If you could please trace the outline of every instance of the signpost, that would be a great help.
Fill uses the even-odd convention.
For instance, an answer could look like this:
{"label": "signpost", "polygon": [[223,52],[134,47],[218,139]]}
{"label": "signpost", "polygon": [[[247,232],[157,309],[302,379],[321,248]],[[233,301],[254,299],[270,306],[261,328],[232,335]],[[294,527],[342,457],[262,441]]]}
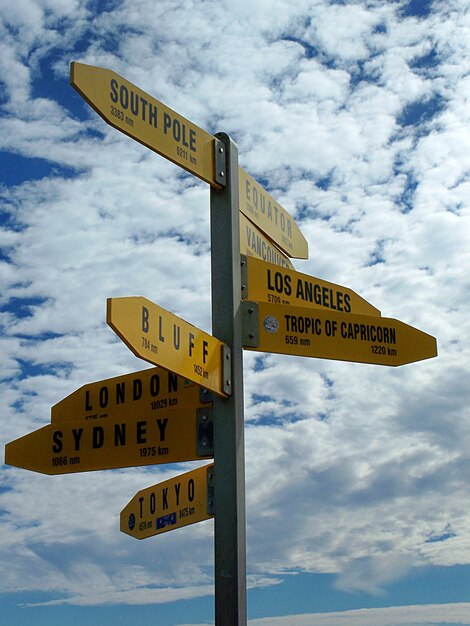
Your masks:
{"label": "signpost", "polygon": [[290,257],[300,258],[304,259],[308,258],[308,243],[290,214],[272,198],[268,192],[240,167],[238,171],[239,177],[239,201],[240,211],[272,240],[283,251]]}
{"label": "signpost", "polygon": [[435,338],[398,320],[320,310],[309,310],[305,308],[247,301],[244,305],[244,348],[258,350],[256,351],[384,365],[397,366],[437,356],[437,347]]}
{"label": "signpost", "polygon": [[240,220],[240,247],[242,255],[251,256],[269,263],[288,268],[294,269],[289,257],[276,247],[268,238],[264,236],[262,232],[240,212],[239,216]]}
{"label": "signpost", "polygon": [[71,84],[89,104],[107,123],[210,184],[219,187],[215,173],[214,137],[160,102],[111,70],[73,62],[71,66]]}
{"label": "signpost", "polygon": [[230,394],[230,375],[224,369],[226,364],[230,367],[230,351],[222,342],[145,298],[141,297],[108,298],[107,315],[107,322],[110,326],[136,356],[167,369],[202,385],[220,395],[225,396]]}
{"label": "signpost", "polygon": [[215,626],[246,626],[246,568],[243,371],[242,349],[395,366],[437,356],[436,338],[397,320],[380,317],[380,311],[350,289],[294,271],[289,258],[308,258],[307,242],[292,218],[238,163],[238,148],[227,134],[211,135],[110,70],[72,62],[71,84],[107,123],[211,185],[212,336],[143,297],[108,298],[107,322],[135,355],[159,367],[84,385],[52,407],[51,424],[5,445],[5,463],[47,474],[57,474],[214,458],[213,463],[138,492],[121,513],[121,531],[140,539],[214,517]]}
{"label": "signpost", "polygon": [[169,408],[202,408],[212,401],[212,394],[206,389],[165,369],[154,367],[148,369],[87,384],[78,389],[51,408],[51,422],[56,423],[85,421],[98,423],[104,419],[120,419],[129,420],[155,417]]}
{"label": "signpost", "polygon": [[209,464],[142,490],[137,493],[122,511],[120,517],[120,530],[125,533],[137,539],[143,539],[163,533],[195,523],[213,518],[213,496],[212,492],[213,470],[213,464]]}
{"label": "signpost", "polygon": [[5,462],[10,465],[50,475],[189,461],[213,457],[213,421],[212,408],[208,406],[204,408],[170,408],[151,417],[135,414],[132,419],[113,418],[107,417],[89,421],[68,421],[50,424],[7,444],[5,450]]}
{"label": "signpost", "polygon": [[322,309],[341,312],[375,316],[380,316],[380,311],[353,291],[345,287],[285,268],[262,262],[254,258],[242,257],[242,267],[243,299],[248,300],[285,305],[292,305],[304,307],[311,309]]}

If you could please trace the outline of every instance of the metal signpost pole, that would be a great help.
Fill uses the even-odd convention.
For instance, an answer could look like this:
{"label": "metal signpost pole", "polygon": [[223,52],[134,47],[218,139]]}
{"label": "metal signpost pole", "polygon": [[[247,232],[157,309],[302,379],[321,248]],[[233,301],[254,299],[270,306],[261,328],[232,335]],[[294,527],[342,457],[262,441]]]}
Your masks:
{"label": "metal signpost pole", "polygon": [[228,368],[224,381],[230,394],[228,398],[214,397],[214,487],[215,543],[215,626],[246,626],[246,539],[245,516],[244,439],[243,376],[241,289],[238,171],[238,148],[228,135],[219,133],[215,142],[216,160],[216,176],[224,186],[221,191],[211,188],[211,251],[212,285],[212,335],[230,347],[231,354],[224,355]]}

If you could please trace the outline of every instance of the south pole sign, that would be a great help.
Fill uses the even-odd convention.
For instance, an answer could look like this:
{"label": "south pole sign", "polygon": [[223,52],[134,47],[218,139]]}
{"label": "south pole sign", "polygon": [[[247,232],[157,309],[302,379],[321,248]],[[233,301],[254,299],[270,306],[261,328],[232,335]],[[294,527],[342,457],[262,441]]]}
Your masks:
{"label": "south pole sign", "polygon": [[209,184],[218,186],[215,176],[214,137],[160,102],[111,70],[73,62],[71,66],[71,84],[97,113],[110,125],[183,168]]}
{"label": "south pole sign", "polygon": [[210,185],[212,336],[142,296],[107,299],[107,323],[136,356],[158,367],[84,385],[51,408],[51,424],[5,445],[5,463],[47,474],[58,474],[214,458],[214,462],[138,492],[121,512],[121,531],[140,540],[207,519],[214,519],[215,626],[247,626],[243,371],[243,349],[282,354],[394,366],[437,356],[436,338],[395,319],[381,317],[381,312],[351,289],[294,271],[290,258],[308,258],[308,243],[290,214],[239,165],[237,146],[226,133],[210,134],[111,70],[79,63],[71,63],[71,85],[107,123]]}
{"label": "south pole sign", "polygon": [[[216,143],[216,138],[177,113],[161,102],[109,69],[73,62],[71,66],[71,84],[97,113],[110,125],[193,174],[215,188],[225,187],[225,161],[221,146]],[[239,166],[239,210],[262,231],[289,257],[308,258],[308,243],[290,214],[243,169]]]}

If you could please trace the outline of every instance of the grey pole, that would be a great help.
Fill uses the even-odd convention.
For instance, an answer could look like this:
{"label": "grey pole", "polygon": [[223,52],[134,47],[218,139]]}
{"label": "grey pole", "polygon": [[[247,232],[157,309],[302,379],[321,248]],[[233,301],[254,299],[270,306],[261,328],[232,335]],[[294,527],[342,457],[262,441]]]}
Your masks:
{"label": "grey pole", "polygon": [[246,532],[245,509],[243,369],[241,299],[241,284],[238,177],[238,150],[236,144],[225,133],[218,133],[215,140],[216,172],[219,180],[224,186],[221,191],[211,188],[211,261],[212,283],[212,334],[231,348],[231,356],[225,355],[231,362],[230,396],[226,398],[214,397],[214,452],[215,574],[215,626],[246,626]]}

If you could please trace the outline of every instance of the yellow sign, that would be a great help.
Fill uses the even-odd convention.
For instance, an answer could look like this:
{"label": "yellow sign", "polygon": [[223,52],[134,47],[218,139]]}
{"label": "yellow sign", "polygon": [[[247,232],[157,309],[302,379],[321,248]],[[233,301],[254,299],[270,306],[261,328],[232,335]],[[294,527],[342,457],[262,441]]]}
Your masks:
{"label": "yellow sign", "polygon": [[136,356],[174,372],[207,388],[222,396],[228,395],[225,377],[222,376],[223,368],[223,343],[156,304],[142,297],[108,298],[107,322],[110,326]]}
{"label": "yellow sign", "polygon": [[437,356],[437,346],[435,338],[419,330],[394,319],[320,310],[309,310],[305,308],[266,303],[244,302],[244,347],[258,351],[392,366],[396,366]]}
{"label": "yellow sign", "polygon": [[99,423],[103,420],[116,418],[130,420],[141,418],[151,418],[170,408],[202,407],[211,401],[211,394],[208,390],[197,385],[162,368],[155,367],[140,371],[84,385],[52,407],[51,412],[51,422],[87,421]]}
{"label": "yellow sign", "polygon": [[240,211],[263,232],[286,254],[291,257],[304,259],[308,258],[308,243],[291,215],[271,197],[269,193],[239,166],[239,195]]}
{"label": "yellow sign", "polygon": [[198,409],[186,408],[171,408],[152,417],[136,416],[133,420],[114,418],[86,421],[81,420],[50,424],[9,443],[5,446],[5,463],[25,469],[51,475],[128,467],[141,466],[196,460],[213,457],[212,408]]}
{"label": "yellow sign", "polygon": [[252,222],[251,222],[240,212],[240,242],[241,254],[253,257],[280,266],[293,269],[293,266],[289,258],[282,252],[256,228]]}
{"label": "yellow sign", "polygon": [[128,534],[137,539],[143,539],[198,522],[213,518],[211,497],[207,495],[212,481],[213,463],[196,469],[145,489],[138,492],[121,512],[120,521],[120,530],[124,533]]}
{"label": "yellow sign", "polygon": [[292,305],[315,309],[319,308],[346,313],[352,313],[364,315],[380,316],[380,311],[353,291],[349,289],[296,271],[283,268],[252,258],[246,258],[246,266],[247,270],[243,298],[247,300],[272,303],[282,305]]}
{"label": "yellow sign", "polygon": [[111,70],[73,62],[71,66],[71,84],[89,104],[107,123],[212,185],[221,188],[215,181],[214,137],[189,121]]}

